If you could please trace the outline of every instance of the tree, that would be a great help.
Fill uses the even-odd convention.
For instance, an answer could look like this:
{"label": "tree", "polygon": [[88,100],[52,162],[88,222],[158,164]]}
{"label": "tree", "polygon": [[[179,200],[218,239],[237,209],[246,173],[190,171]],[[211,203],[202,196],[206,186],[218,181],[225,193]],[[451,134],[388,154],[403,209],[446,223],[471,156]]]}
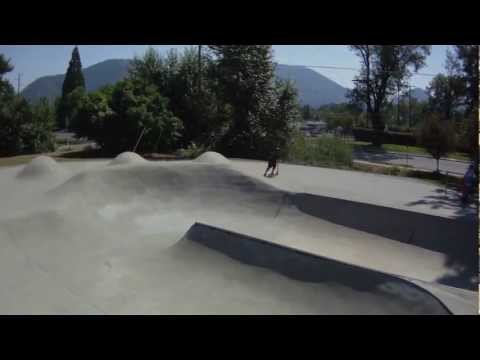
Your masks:
{"label": "tree", "polygon": [[69,63],[63,84],[62,89],[62,96],[65,96],[70,93],[78,87],[85,88],[85,82],[82,70],[82,66],[79,52],[78,47],[75,47],[72,52],[71,59]]}
{"label": "tree", "polygon": [[267,122],[275,105],[274,70],[272,47],[268,45],[217,45],[209,47],[216,56],[216,60],[220,86],[221,101],[230,105],[233,111],[231,123],[219,146],[221,151],[231,156],[256,157],[261,156],[267,140],[265,121]]}
{"label": "tree", "polygon": [[24,132],[23,130],[24,124],[29,122],[31,118],[31,112],[27,102],[22,98],[16,96],[6,101],[0,102],[0,154],[4,156],[16,155],[24,151]]}
{"label": "tree", "polygon": [[431,154],[433,158],[437,160],[437,172],[439,172],[439,161],[441,157],[449,153],[454,147],[455,143],[454,132],[450,121],[440,119],[437,114],[432,114],[427,118],[425,119],[417,134],[419,143]]}
{"label": "tree", "polygon": [[279,154],[285,156],[294,128],[294,124],[302,118],[299,110],[298,97],[298,92],[294,85],[291,81],[283,81],[277,80],[275,87],[275,94],[276,101],[274,111],[273,111],[265,129],[266,133],[270,137],[267,143],[268,147],[265,151],[267,152],[274,147],[281,153]]}
{"label": "tree", "polygon": [[479,45],[454,45],[453,49],[454,53],[448,52],[449,61],[449,65],[454,73],[462,79],[465,83],[465,105],[467,105],[467,116],[478,111],[479,95]]}
{"label": "tree", "polygon": [[454,111],[463,103],[464,83],[459,76],[438,74],[438,75],[434,77],[427,88],[427,92],[429,97],[429,104],[432,111],[437,112],[447,119],[452,119]]}
{"label": "tree", "polygon": [[75,47],[72,54],[62,87],[62,95],[58,105],[57,114],[58,118],[57,121],[60,128],[68,128],[69,124],[68,123],[70,119],[74,117],[75,108],[74,105],[76,104],[69,99],[69,95],[78,88],[81,88],[85,92],[85,82],[82,70],[82,66],[78,47]]}
{"label": "tree", "polygon": [[129,70],[129,78],[133,81],[140,82],[143,86],[147,86],[149,84],[153,84],[162,89],[164,85],[164,66],[163,61],[159,53],[152,47],[149,47],[142,56],[135,56],[130,63]]}
{"label": "tree", "polygon": [[425,65],[425,59],[430,53],[430,46],[424,45],[351,45],[351,50],[360,58],[361,64],[360,74],[355,79],[355,88],[347,94],[352,102],[361,102],[365,104],[368,115],[377,134],[375,138],[375,145],[380,145],[382,141],[382,136],[385,126],[385,122],[382,116],[382,110],[388,102],[388,99],[404,86],[406,81],[411,75],[411,69],[416,72]]}
{"label": "tree", "polygon": [[55,147],[54,137],[52,132],[55,124],[55,117],[54,108],[46,98],[41,98],[32,108],[32,113],[31,122],[25,124],[23,129],[24,143],[24,151],[28,153],[39,153],[53,151]]}

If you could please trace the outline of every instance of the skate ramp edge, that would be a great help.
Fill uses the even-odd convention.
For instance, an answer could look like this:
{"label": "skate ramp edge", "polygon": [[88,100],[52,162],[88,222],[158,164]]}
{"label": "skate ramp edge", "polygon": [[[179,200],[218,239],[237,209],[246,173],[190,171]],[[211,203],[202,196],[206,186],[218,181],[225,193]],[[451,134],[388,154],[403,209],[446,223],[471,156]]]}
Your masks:
{"label": "skate ramp edge", "polygon": [[390,239],[446,255],[445,265],[454,271],[454,275],[446,275],[437,281],[442,284],[465,289],[472,291],[478,291],[478,217],[468,216],[454,219],[419,213],[411,211],[323,196],[304,193],[290,194],[289,201],[302,212],[311,216],[343,226],[384,237]]}
{"label": "skate ramp edge", "polygon": [[418,299],[425,299],[425,303],[432,303],[432,313],[454,314],[451,310],[440,300],[430,292],[412,282],[387,274],[315,255],[238,233],[196,222],[187,232],[181,241],[193,241],[236,260],[248,265],[266,268],[292,279],[305,282],[338,284],[361,292],[382,293],[378,296],[393,296],[382,289],[395,289],[394,292],[407,299],[413,295]]}
{"label": "skate ramp edge", "polygon": [[411,211],[323,196],[304,193],[291,194],[291,202],[301,211],[307,214],[333,223],[384,237],[430,250],[447,254],[453,253],[457,256],[462,256],[477,263],[477,230],[478,218],[470,219],[453,219],[437,216],[429,215]]}

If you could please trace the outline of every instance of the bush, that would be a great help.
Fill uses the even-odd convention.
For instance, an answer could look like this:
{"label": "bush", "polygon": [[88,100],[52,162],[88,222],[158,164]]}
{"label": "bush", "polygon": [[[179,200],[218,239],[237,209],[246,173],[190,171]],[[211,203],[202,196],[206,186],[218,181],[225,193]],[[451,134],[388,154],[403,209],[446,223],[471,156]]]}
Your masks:
{"label": "bush", "polygon": [[209,150],[202,146],[198,146],[194,143],[192,143],[185,149],[179,149],[175,154],[183,158],[193,159],[199,156],[203,153]]}
{"label": "bush", "polygon": [[287,160],[296,163],[308,165],[342,166],[348,167],[352,165],[352,147],[341,140],[333,137],[321,137],[312,141],[306,139],[304,136],[296,135],[290,145]]}
{"label": "bush", "polygon": [[437,160],[437,173],[439,170],[439,159],[455,148],[455,138],[453,126],[448,120],[440,120],[437,115],[432,114],[429,118],[427,118],[419,129],[417,135],[419,143],[431,154],[433,158]]}
{"label": "bush", "polygon": [[456,150],[460,152],[464,152],[469,154],[471,158],[475,158],[478,154],[478,124],[478,120],[473,116],[462,120],[458,125],[457,133]]}

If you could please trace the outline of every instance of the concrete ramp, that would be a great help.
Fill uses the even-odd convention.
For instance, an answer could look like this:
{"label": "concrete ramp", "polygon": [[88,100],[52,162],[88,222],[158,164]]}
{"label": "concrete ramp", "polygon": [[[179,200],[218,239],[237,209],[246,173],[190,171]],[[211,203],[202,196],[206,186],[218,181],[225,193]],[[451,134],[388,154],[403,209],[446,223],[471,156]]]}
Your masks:
{"label": "concrete ramp", "polygon": [[470,217],[463,219],[452,219],[387,207],[316,195],[302,193],[290,195],[290,200],[299,210],[314,217],[340,225],[404,243],[446,255],[446,266],[457,269],[457,273],[453,276],[446,276],[436,281],[443,284],[476,291],[478,287],[477,270],[478,262],[477,239],[478,217]]}
{"label": "concrete ramp", "polygon": [[[349,292],[349,300],[355,309],[355,302],[361,294],[368,294],[375,298],[371,305],[379,308],[388,309],[390,305],[395,304],[396,308],[401,307],[404,314],[448,314],[452,313],[445,305],[428,291],[408,281],[383,273],[343,263],[251,237],[196,222],[187,232],[182,241],[191,241],[197,243],[228,256],[245,264],[268,269],[298,281],[323,284],[344,289],[344,293]],[[322,302],[321,297],[317,301]],[[377,303],[383,303],[382,307]],[[340,307],[338,313],[341,313]]]}

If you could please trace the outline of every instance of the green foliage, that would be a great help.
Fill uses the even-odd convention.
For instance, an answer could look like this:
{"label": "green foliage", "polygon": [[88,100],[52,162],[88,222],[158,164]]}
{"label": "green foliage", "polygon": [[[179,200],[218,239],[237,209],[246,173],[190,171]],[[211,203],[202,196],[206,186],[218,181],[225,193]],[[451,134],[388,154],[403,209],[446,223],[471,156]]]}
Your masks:
{"label": "green foliage", "polygon": [[72,120],[72,130],[76,133],[77,137],[87,137],[101,142],[104,137],[108,136],[108,134],[104,134],[105,126],[105,122],[107,118],[113,116],[113,112],[109,106],[109,102],[113,93],[113,88],[111,93],[106,93],[102,90],[83,96],[74,117]]}
{"label": "green foliage", "polygon": [[185,158],[192,159],[196,158],[209,149],[203,146],[200,146],[194,143],[192,143],[185,149],[180,149],[176,152],[179,157]]}
{"label": "green foliage", "polygon": [[451,122],[444,120],[440,120],[439,116],[432,113],[424,122],[418,131],[418,142],[431,154],[433,158],[437,160],[437,170],[438,172],[439,159],[447,154],[454,149],[455,141],[454,131]]}
{"label": "green foliage", "polygon": [[60,107],[56,112],[64,115],[62,118],[64,122],[63,124],[63,128],[70,129],[73,122],[76,116],[78,109],[83,102],[86,95],[85,89],[81,87],[76,88],[60,100]]}
{"label": "green foliage", "polygon": [[308,105],[305,105],[301,107],[301,115],[303,120],[307,121],[312,120],[313,116],[314,118],[314,113],[312,108]]}
{"label": "green foliage", "polygon": [[5,58],[3,54],[0,54],[0,102],[4,101],[8,98],[10,98],[11,99],[14,95],[14,90],[12,86],[9,81],[3,79],[3,75],[13,70],[13,65],[11,65],[9,60]]}
{"label": "green foliage", "polygon": [[136,80],[126,80],[116,85],[110,97],[106,94],[101,92],[94,93],[84,97],[75,119],[75,129],[79,136],[84,136],[94,140],[107,152],[114,153],[133,150],[143,132],[137,151],[145,152],[170,151],[176,149],[182,126],[181,121],[170,112],[167,107],[168,100],[162,96],[154,85],[143,86]]}
{"label": "green foliage", "polygon": [[152,47],[141,57],[136,57],[130,66],[130,78],[134,81],[143,84],[150,84],[156,86],[162,95],[169,99],[168,108],[177,117],[182,120],[184,126],[181,132],[180,145],[185,147],[192,142],[208,145],[214,144],[218,130],[228,121],[226,110],[226,104],[221,103],[218,97],[218,79],[215,64],[210,53],[203,51],[199,59],[197,48],[187,48],[181,55],[174,50],[169,51],[165,57],[160,56]]}
{"label": "green foliage", "polygon": [[468,153],[472,160],[478,161],[478,142],[479,126],[478,119],[473,115],[471,115],[462,121],[457,123],[457,129],[456,131],[457,135],[456,146],[458,150]]}
{"label": "green foliage", "polygon": [[129,69],[129,78],[134,82],[138,82],[142,85],[145,86],[149,84],[152,85],[156,85],[161,87],[164,85],[163,76],[164,67],[162,58],[159,54],[153,47],[149,47],[146,51],[142,57],[135,56],[133,60],[131,61]]}
{"label": "green foliage", "polygon": [[308,165],[342,167],[348,167],[352,165],[353,159],[353,147],[338,138],[325,136],[314,139],[308,139],[301,135],[297,134],[290,143],[287,159],[291,162]]}
{"label": "green foliage", "polygon": [[465,104],[467,107],[466,116],[475,115],[473,116],[478,116],[479,95],[479,45],[454,45],[454,53],[448,54],[449,58],[449,65],[452,72],[463,80],[465,87]]}
{"label": "green foliage", "polygon": [[439,113],[443,117],[450,120],[453,118],[454,113],[463,102],[463,95],[465,92],[465,83],[459,76],[438,74],[430,83],[427,89],[427,92],[429,96],[429,106],[431,111]]}
{"label": "green foliage", "polygon": [[0,77],[9,72],[13,70],[14,67],[10,64],[10,60],[6,59],[4,55],[2,54],[0,54]]}
{"label": "green foliage", "polygon": [[33,106],[32,111],[32,118],[30,123],[24,125],[24,139],[25,147],[24,151],[28,153],[38,153],[47,152],[55,150],[55,145],[53,133],[55,122],[55,116],[54,107],[50,104],[46,98],[41,98],[38,103]]}
{"label": "green foliage", "polygon": [[298,95],[297,90],[292,82],[288,81],[277,81],[275,85],[274,94],[275,102],[269,116],[265,118],[264,127],[267,140],[266,142],[267,148],[261,152],[266,155],[274,150],[281,156],[285,156],[288,150],[288,146],[293,130],[293,125],[301,119],[298,102]]}
{"label": "green foliage", "polygon": [[52,133],[53,123],[53,107],[45,100],[41,101],[32,109],[24,98],[16,96],[13,99],[0,103],[0,154],[5,156],[26,153],[36,153],[54,150],[54,142]]}

